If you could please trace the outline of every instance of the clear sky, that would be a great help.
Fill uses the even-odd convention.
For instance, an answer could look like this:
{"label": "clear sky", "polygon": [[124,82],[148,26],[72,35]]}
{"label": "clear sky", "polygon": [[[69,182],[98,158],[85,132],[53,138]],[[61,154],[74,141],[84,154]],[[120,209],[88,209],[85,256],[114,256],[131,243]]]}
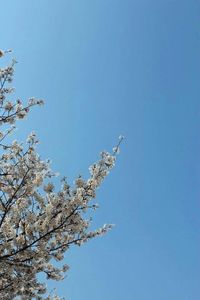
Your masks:
{"label": "clear sky", "polygon": [[17,137],[23,140],[30,131],[35,130],[41,141],[39,148],[42,157],[52,159],[52,169],[70,177],[71,182],[80,173],[87,176],[88,166],[96,160],[101,149],[111,150],[116,143],[119,134],[124,134],[126,138],[121,148],[116,167],[100,188],[97,199],[101,205],[94,217],[94,225],[98,227],[106,222],[116,224],[115,228],[104,237],[95,239],[81,248],[73,248],[66,256],[66,261],[71,267],[67,280],[60,283],[49,284],[57,286],[59,294],[71,300],[200,300],[200,107],[200,0],[192,0],[52,0],[22,1],[2,1],[0,10],[1,30],[1,49],[12,48],[18,62],[15,78],[16,96],[24,99],[33,96],[46,99],[46,105],[41,108],[36,108],[26,121],[18,123]]}

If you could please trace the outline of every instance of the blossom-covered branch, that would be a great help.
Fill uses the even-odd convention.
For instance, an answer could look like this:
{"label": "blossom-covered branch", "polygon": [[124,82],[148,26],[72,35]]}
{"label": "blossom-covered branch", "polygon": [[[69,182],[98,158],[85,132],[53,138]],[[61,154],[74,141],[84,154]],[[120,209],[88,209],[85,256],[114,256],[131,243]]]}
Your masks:
{"label": "blossom-covered branch", "polygon": [[[0,132],[0,254],[0,299],[14,299],[19,296],[23,299],[53,299],[53,296],[44,296],[47,292],[45,284],[40,282],[37,275],[42,272],[48,279],[61,280],[68,269],[68,265],[64,264],[59,268],[54,266],[55,261],[62,261],[65,253],[71,245],[81,245],[92,238],[103,234],[110,229],[113,225],[105,225],[95,231],[89,230],[91,220],[86,218],[86,212],[97,209],[97,205],[91,202],[95,197],[96,191],[115,163],[116,155],[119,151],[119,145],[124,137],[120,137],[119,143],[112,153],[102,152],[99,161],[91,166],[89,179],[85,180],[81,177],[77,178],[73,187],[70,186],[65,178],[61,182],[61,187],[59,191],[56,190],[52,180],[55,175],[50,168],[49,162],[41,159],[36,150],[38,141],[35,132],[31,133],[24,144],[15,141],[11,143],[7,142],[7,136],[14,130],[17,120],[25,118],[32,106],[44,104],[42,100],[30,99],[25,107],[21,100],[11,101],[9,96],[14,90],[8,85],[12,82],[14,71],[15,59],[11,65],[0,69],[0,124],[2,128]],[[0,50],[0,57],[5,54]]]}

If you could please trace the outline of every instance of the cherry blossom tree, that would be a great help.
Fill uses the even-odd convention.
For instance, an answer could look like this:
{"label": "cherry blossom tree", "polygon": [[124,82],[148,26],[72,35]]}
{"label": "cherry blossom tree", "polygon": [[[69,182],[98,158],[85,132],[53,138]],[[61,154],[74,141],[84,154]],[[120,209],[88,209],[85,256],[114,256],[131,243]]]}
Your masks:
{"label": "cherry blossom tree", "polygon": [[[42,160],[36,150],[38,141],[34,131],[29,135],[25,143],[20,143],[15,140],[10,142],[8,136],[13,133],[17,121],[25,118],[33,106],[42,105],[44,101],[30,98],[25,106],[20,99],[10,101],[10,95],[14,91],[10,84],[13,79],[15,60],[8,66],[0,69],[0,123],[1,127],[0,136],[0,299],[58,299],[58,296],[48,294],[46,284],[38,279],[38,274],[43,273],[47,279],[59,280],[63,279],[65,273],[69,268],[67,263],[58,268],[54,261],[63,261],[65,252],[73,245],[80,246],[92,238],[106,233],[113,225],[106,225],[94,231],[88,230],[92,219],[88,217],[88,212],[97,208],[97,204],[93,204],[92,200],[96,196],[96,191],[115,163],[116,155],[123,137],[120,137],[118,145],[114,148],[112,153],[102,152],[99,161],[89,167],[90,175],[89,179],[85,180],[81,177],[76,178],[74,186],[70,186],[65,177],[61,181],[60,191],[56,191],[52,180],[56,174],[51,171],[49,161]],[[0,57],[4,56],[7,51],[0,50]]]}

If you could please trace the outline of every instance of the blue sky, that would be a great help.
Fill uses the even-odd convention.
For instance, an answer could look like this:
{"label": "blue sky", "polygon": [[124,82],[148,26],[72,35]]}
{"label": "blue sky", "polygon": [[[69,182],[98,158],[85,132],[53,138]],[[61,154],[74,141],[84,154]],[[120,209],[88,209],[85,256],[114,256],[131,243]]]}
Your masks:
{"label": "blue sky", "polygon": [[88,0],[7,1],[1,4],[1,49],[12,48],[18,61],[15,78],[16,96],[25,99],[32,96],[46,99],[45,107],[34,109],[28,120],[18,124],[17,137],[23,140],[30,131],[35,130],[41,141],[39,151],[44,158],[52,158],[52,169],[68,176],[71,181],[79,174],[88,175],[88,166],[96,160],[101,150],[110,150],[117,143],[118,135],[123,134],[126,138],[121,148],[116,167],[105,181],[98,193],[100,208],[94,216],[94,225],[98,227],[106,222],[116,224],[115,228],[106,236],[92,241],[81,248],[73,248],[66,256],[66,260],[71,266],[67,279],[60,283],[49,284],[57,287],[59,294],[71,300],[122,300],[197,300],[200,296],[200,262],[199,258],[200,248],[200,120],[200,86],[199,82],[200,68],[200,1],[172,0]]}

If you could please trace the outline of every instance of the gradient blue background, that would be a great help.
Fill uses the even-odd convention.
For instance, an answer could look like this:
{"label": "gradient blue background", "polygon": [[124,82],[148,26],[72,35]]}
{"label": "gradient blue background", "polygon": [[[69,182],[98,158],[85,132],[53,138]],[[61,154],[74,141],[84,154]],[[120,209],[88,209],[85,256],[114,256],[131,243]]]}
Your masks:
{"label": "gradient blue background", "polygon": [[29,132],[34,129],[41,140],[39,150],[43,158],[51,158],[53,169],[70,178],[71,182],[79,174],[88,175],[88,166],[97,159],[98,153],[104,149],[110,150],[117,142],[118,134],[126,135],[116,167],[99,190],[97,199],[100,203],[100,208],[94,216],[96,227],[106,222],[115,223],[116,227],[106,236],[92,241],[81,248],[73,248],[66,256],[66,261],[72,266],[67,278],[64,282],[49,284],[57,287],[59,294],[71,300],[134,300],[200,300],[200,184],[200,1],[189,0],[85,0],[32,1],[22,0],[20,1],[2,1],[0,10],[1,28],[1,49],[12,48],[18,61],[15,78],[16,96],[24,99],[33,96],[46,99],[46,105],[40,109],[36,107],[27,121],[19,123],[16,135],[19,139],[24,139]]}

